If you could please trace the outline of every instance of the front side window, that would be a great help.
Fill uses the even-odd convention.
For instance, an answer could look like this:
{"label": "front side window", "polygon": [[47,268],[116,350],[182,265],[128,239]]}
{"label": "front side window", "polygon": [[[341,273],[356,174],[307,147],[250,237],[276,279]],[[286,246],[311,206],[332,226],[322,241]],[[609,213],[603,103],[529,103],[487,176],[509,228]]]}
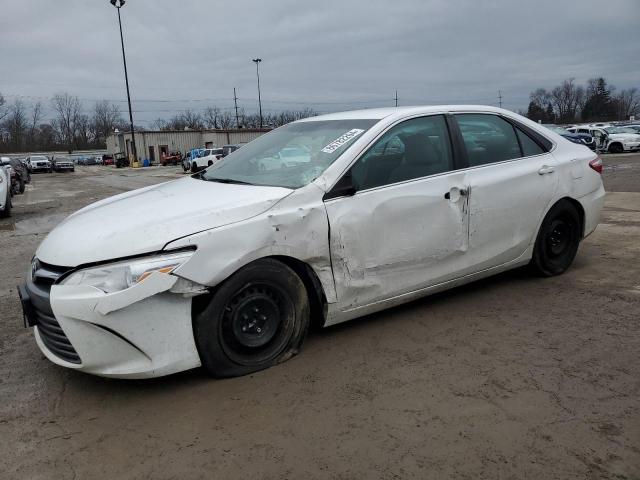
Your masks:
{"label": "front side window", "polygon": [[299,188],[313,181],[319,176],[348,148],[379,120],[375,119],[352,119],[348,120],[315,120],[288,124],[264,135],[231,153],[196,177],[204,180],[228,183],[246,183],[255,185],[274,186],[289,188]]}
{"label": "front side window", "polygon": [[353,181],[357,190],[363,190],[427,176],[445,172],[453,169],[453,160],[450,138],[444,116],[436,115],[408,120],[393,127],[387,132],[356,162],[351,171]]}
{"label": "front side window", "polygon": [[478,166],[522,157],[515,129],[510,123],[496,115],[486,114],[458,114],[456,116],[467,152],[469,166]]}

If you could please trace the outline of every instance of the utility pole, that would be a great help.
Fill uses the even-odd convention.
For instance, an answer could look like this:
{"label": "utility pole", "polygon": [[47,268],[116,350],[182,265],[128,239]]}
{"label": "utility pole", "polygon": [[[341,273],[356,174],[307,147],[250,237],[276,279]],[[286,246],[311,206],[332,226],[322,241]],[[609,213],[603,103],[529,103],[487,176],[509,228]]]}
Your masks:
{"label": "utility pole", "polygon": [[259,64],[262,60],[261,58],[258,58],[251,60],[256,63],[257,82],[258,92],[259,108],[260,124],[260,128],[263,128],[263,121],[261,105],[260,83],[259,76]]}
{"label": "utility pole", "polygon": [[125,3],[125,0],[110,0],[110,2],[117,10],[120,33],[124,67],[125,79],[127,95],[129,114],[130,122],[130,128],[132,139],[132,148],[134,157],[134,161],[138,161],[137,152],[135,138],[134,126],[132,116],[132,111],[130,95],[126,60],[123,37],[120,13],[120,10]]}
{"label": "utility pole", "polygon": [[237,100],[238,98],[236,94],[236,89],[234,86],[234,98],[235,110],[236,124],[236,128],[239,129],[239,120],[238,111]]}
{"label": "utility pole", "polygon": [[396,89],[395,94],[395,105],[397,108],[398,104],[398,92]]}
{"label": "utility pole", "polygon": [[499,107],[502,108],[502,97],[500,89],[498,92]]}

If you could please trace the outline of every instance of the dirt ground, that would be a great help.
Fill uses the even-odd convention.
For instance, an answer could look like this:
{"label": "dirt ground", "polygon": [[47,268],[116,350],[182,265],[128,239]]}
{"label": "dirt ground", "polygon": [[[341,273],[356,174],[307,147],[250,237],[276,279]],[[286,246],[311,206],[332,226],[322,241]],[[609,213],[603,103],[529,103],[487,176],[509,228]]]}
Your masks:
{"label": "dirt ground", "polygon": [[91,202],[119,192],[181,176],[175,168],[118,171],[109,167],[81,167],[73,174],[36,175],[26,194],[15,198],[14,219],[0,221],[1,262],[0,277],[0,479],[134,478],[291,479],[640,479],[640,155],[605,156],[605,184],[609,192],[600,227],[582,245],[574,265],[564,276],[548,279],[533,278],[521,269],[310,335],[301,354],[285,364],[251,376],[226,380],[211,380],[201,369],[147,381],[106,380],[60,368],[47,361],[37,348],[31,331],[24,328],[15,286],[22,281],[39,241],[67,214]]}

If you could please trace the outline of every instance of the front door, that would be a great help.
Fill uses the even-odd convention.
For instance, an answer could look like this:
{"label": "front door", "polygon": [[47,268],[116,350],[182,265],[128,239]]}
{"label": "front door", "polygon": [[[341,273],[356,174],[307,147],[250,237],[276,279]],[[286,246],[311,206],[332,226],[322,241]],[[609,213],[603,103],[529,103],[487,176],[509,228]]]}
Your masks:
{"label": "front door", "polygon": [[336,288],[341,308],[347,310],[386,299],[454,278],[463,266],[468,243],[468,205],[463,186],[464,172],[456,171],[448,128],[443,116],[436,115],[408,120],[391,128],[351,167],[350,172],[357,190],[353,196],[334,198],[325,201],[330,227],[330,250]]}
{"label": "front door", "polygon": [[149,158],[151,163],[154,163],[155,161],[155,150],[154,146],[149,146]]}

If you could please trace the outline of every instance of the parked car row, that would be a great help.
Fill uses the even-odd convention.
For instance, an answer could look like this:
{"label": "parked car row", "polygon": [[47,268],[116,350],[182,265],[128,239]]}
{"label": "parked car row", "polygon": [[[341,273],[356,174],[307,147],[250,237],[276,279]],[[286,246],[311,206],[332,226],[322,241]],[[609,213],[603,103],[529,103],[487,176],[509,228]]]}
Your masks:
{"label": "parked car row", "polygon": [[592,150],[600,152],[617,153],[640,151],[640,124],[620,125],[601,124],[578,125],[574,125],[566,127],[562,127],[554,125],[544,125],[549,129],[575,143],[587,145]]}
{"label": "parked car row", "polygon": [[192,149],[183,157],[182,162],[183,170],[186,172],[190,171],[195,173],[217,163],[217,162],[231,153],[239,149],[243,145],[237,144],[229,144],[220,148],[214,147],[201,149],[203,148]]}
{"label": "parked car row", "polygon": [[30,168],[26,161],[7,157],[0,157],[0,217],[6,217],[11,214],[12,202],[12,196],[24,193],[26,184],[31,183],[31,177]]}

